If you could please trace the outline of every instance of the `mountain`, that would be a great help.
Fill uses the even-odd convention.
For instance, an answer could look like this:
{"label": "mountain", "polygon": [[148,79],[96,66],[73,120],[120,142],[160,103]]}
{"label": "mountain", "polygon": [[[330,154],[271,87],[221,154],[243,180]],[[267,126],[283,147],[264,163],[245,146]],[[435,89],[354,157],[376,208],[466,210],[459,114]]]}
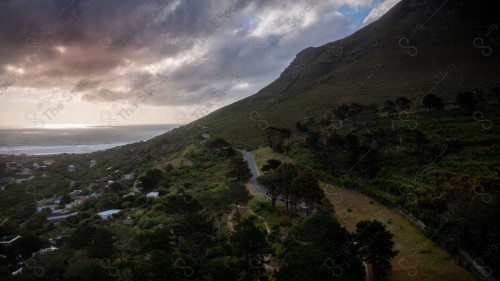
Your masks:
{"label": "mountain", "polygon": [[380,108],[385,100],[405,96],[415,101],[415,106],[419,106],[423,97],[430,92],[442,97],[447,102],[453,102],[458,92],[476,89],[487,91],[500,86],[500,78],[497,73],[500,60],[500,35],[498,18],[494,15],[494,1],[450,0],[403,0],[379,19],[346,38],[318,47],[310,47],[302,50],[277,79],[257,93],[214,112],[195,122],[209,127],[212,133],[231,138],[238,146],[255,147],[265,142],[263,127],[270,126],[285,126],[291,129],[297,121],[306,120],[311,117],[320,118],[343,103],[377,104]]}

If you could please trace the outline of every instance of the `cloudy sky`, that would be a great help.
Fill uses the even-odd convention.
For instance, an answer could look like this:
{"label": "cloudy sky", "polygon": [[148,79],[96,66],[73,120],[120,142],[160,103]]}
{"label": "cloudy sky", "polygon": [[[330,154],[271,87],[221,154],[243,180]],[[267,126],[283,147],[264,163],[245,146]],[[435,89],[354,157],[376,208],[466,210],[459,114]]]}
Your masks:
{"label": "cloudy sky", "polygon": [[0,6],[0,126],[29,127],[50,127],[60,124],[119,125],[177,123],[185,123],[201,117],[211,111],[255,93],[278,77],[280,73],[294,58],[297,53],[308,46],[319,46],[344,37],[375,20],[399,1],[397,0],[143,0],[121,0],[111,1],[89,0],[2,0]]}

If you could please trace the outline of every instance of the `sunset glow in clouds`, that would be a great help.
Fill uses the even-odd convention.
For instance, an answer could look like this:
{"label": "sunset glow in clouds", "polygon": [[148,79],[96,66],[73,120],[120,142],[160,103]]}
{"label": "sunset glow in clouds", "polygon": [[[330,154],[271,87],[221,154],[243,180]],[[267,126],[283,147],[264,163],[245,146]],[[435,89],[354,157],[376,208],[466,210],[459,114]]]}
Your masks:
{"label": "sunset glow in clouds", "polygon": [[49,127],[54,124],[122,125],[172,123],[185,123],[201,117],[216,109],[254,93],[278,77],[299,51],[310,46],[318,46],[343,38],[377,18],[394,5],[397,1],[347,0],[270,1],[266,0],[246,1],[236,0],[190,1],[100,1],[94,0],[80,1],[58,0],[44,1],[12,0],[0,2],[0,72],[1,126],[34,127]]}

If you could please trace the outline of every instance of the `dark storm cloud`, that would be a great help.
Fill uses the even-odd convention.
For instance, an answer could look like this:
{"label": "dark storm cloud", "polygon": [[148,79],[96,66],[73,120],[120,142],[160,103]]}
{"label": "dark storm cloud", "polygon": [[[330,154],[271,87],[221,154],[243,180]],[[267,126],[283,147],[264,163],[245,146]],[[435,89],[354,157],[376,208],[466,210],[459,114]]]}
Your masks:
{"label": "dark storm cloud", "polygon": [[[300,50],[311,45],[319,45],[327,42],[326,38],[337,25],[346,22],[346,18],[339,15],[326,15],[333,12],[345,1],[339,0],[293,1],[289,2],[264,0],[253,1],[235,0],[123,0],[117,1],[81,0],[49,0],[45,1],[12,0],[0,2],[0,73],[5,73],[7,65],[24,73],[17,76],[15,85],[20,88],[67,88],[81,95],[82,100],[93,102],[106,102],[124,99],[134,99],[140,102],[155,105],[182,105],[207,102],[223,92],[227,100],[234,100],[253,93],[278,76],[280,72]],[[268,25],[263,31],[255,32],[265,21]],[[372,0],[358,0],[368,2]]]}

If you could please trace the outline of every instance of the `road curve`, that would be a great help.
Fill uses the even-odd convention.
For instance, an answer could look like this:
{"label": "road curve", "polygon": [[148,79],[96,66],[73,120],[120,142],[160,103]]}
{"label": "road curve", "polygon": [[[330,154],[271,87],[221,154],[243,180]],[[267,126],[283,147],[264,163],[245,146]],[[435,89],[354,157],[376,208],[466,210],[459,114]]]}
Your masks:
{"label": "road curve", "polygon": [[252,174],[252,177],[250,178],[250,182],[255,191],[267,197],[269,197],[268,193],[268,189],[263,185],[257,181],[257,177],[261,176],[260,175],[252,153],[248,151],[242,150],[238,150],[242,153],[245,160]]}

